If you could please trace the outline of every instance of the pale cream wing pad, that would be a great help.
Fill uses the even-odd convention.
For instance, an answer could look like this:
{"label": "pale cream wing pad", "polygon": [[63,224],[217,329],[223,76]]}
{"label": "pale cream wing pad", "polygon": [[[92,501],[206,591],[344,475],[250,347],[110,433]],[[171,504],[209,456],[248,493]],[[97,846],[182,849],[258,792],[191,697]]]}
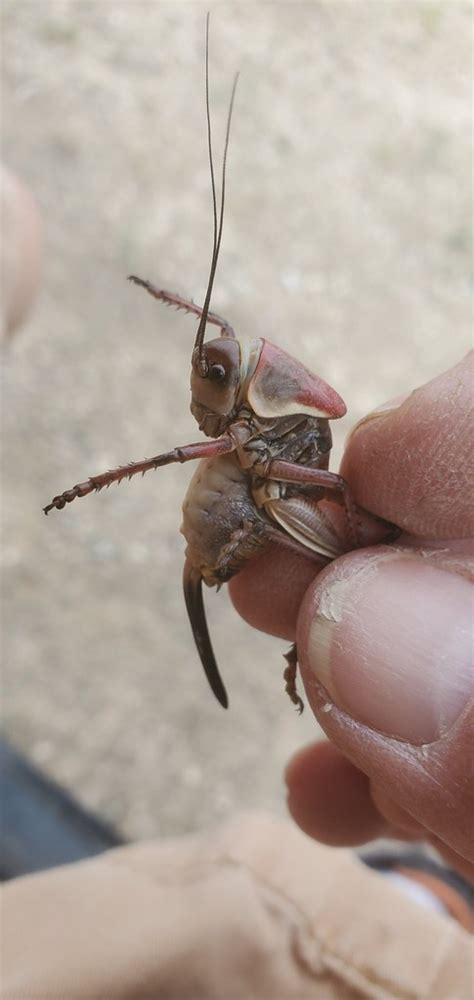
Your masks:
{"label": "pale cream wing pad", "polygon": [[327,501],[315,501],[309,498],[296,496],[289,498],[269,499],[265,504],[265,512],[274,520],[290,535],[306,547],[330,559],[336,558],[351,547],[350,541],[347,536],[347,528],[342,510],[334,503]]}

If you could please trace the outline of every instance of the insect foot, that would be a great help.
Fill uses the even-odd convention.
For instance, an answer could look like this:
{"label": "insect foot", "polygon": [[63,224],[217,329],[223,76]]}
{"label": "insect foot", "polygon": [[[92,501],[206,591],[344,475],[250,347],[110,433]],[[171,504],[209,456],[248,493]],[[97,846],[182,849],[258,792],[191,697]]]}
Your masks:
{"label": "insect foot", "polygon": [[285,691],[288,695],[295,706],[298,713],[301,715],[304,709],[304,704],[297,692],[296,685],[296,677],[298,661],[296,644],[293,644],[288,652],[283,655],[288,664],[284,671]]}

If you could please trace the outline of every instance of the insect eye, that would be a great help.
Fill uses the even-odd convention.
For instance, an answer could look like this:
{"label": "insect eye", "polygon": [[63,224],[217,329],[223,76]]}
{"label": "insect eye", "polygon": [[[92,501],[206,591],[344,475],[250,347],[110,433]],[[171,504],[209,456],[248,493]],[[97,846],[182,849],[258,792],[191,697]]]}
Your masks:
{"label": "insect eye", "polygon": [[226,376],[226,372],[224,367],[220,364],[213,364],[209,367],[208,376],[212,381],[218,382],[222,382]]}

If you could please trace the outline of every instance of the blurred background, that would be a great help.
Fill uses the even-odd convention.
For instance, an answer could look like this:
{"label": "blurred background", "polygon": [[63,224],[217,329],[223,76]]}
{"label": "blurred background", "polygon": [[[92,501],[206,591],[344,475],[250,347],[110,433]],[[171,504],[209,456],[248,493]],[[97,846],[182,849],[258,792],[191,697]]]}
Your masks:
{"label": "blurred background", "polygon": [[216,156],[220,154],[233,74],[240,69],[229,162],[225,232],[212,306],[243,336],[264,336],[291,352],[332,384],[346,400],[349,415],[335,428],[334,470],[350,425],[379,402],[422,383],[457,361],[469,346],[471,316],[469,290],[471,216],[471,7],[457,2],[192,3],[5,0],[3,7],[3,159],[30,187],[41,211],[44,238],[42,287],[28,322],[3,352],[3,717],[8,738],[48,773],[130,837],[173,834],[201,827],[239,808],[262,807],[285,811],[281,771],[289,755],[316,734],[312,715],[296,716],[282,689],[284,643],[252,631],[235,614],[225,593],[205,593],[214,645],[231,700],[226,714],[210,694],[190,634],[181,593],[183,549],[180,508],[192,468],[170,467],[43,517],[41,508],[53,495],[94,473],[198,439],[199,433],[189,412],[189,365],[195,320],[161,306],[124,279],[131,271],[202,303],[207,281],[212,235],[204,96],[205,10],[211,9],[210,73]]}

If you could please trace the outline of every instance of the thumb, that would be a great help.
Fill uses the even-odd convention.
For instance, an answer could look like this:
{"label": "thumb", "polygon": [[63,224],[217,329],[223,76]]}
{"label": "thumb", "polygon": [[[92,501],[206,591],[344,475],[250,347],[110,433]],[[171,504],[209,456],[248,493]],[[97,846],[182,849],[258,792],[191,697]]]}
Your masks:
{"label": "thumb", "polygon": [[427,830],[463,856],[472,859],[472,783],[469,772],[472,759],[472,735],[466,719],[472,702],[472,588],[464,576],[443,568],[441,552],[436,552],[434,564],[423,554],[384,546],[349,554],[324,571],[306,594],[298,621],[298,650],[308,699],[328,737],[380,789]]}

